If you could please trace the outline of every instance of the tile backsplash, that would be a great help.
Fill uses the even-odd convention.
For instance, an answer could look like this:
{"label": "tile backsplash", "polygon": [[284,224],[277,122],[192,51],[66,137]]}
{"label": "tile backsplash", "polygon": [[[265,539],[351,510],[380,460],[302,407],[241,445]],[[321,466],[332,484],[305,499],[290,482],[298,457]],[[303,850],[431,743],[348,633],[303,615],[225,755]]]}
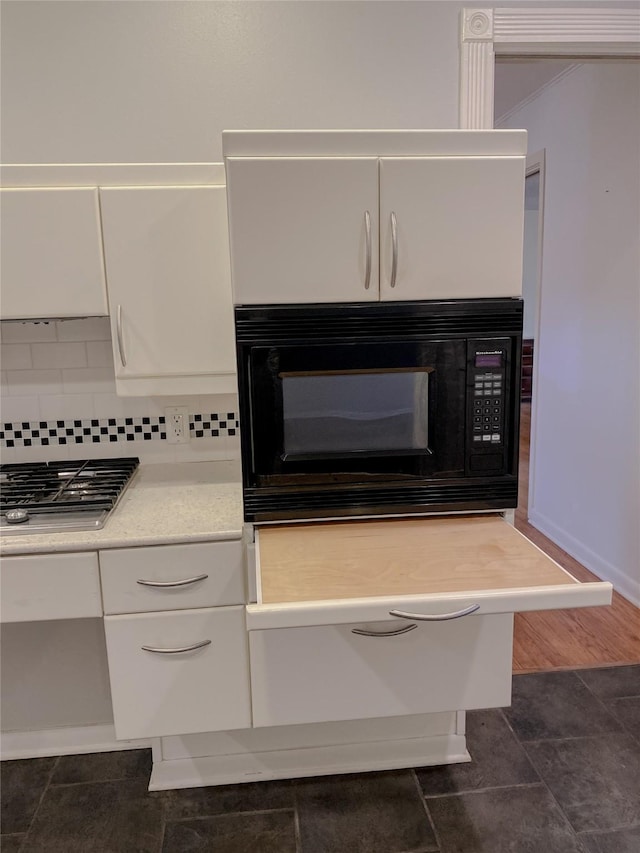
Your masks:
{"label": "tile backsplash", "polygon": [[[88,458],[125,455],[138,456],[142,462],[204,461],[239,458],[238,407],[236,395],[215,395],[156,397],[120,397],[116,395],[109,318],[82,319],[33,322],[0,322],[1,359],[0,444],[3,462],[43,461],[71,458]],[[189,414],[189,442],[181,445],[170,444],[166,437],[165,410],[167,406],[187,406]]]}

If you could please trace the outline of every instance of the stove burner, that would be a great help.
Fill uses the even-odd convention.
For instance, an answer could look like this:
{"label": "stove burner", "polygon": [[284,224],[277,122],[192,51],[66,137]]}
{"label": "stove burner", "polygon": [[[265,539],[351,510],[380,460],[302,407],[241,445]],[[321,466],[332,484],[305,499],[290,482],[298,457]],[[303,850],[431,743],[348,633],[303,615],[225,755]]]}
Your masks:
{"label": "stove burner", "polygon": [[102,526],[107,515],[115,506],[137,469],[140,461],[135,457],[85,460],[72,462],[26,463],[0,465],[0,526],[4,532],[35,532],[76,529],[95,529]]}
{"label": "stove burner", "polygon": [[26,522],[29,520],[29,514],[26,510],[18,509],[13,509],[5,512],[5,517],[8,524],[18,524]]}

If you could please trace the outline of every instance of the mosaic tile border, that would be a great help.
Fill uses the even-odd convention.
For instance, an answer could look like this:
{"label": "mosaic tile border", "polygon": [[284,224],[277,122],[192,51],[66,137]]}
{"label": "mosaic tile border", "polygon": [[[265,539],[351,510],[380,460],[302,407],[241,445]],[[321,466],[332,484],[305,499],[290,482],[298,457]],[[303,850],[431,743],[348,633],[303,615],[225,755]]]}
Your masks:
{"label": "mosaic tile border", "polygon": [[[137,417],[101,418],[43,421],[4,422],[0,429],[0,447],[6,448],[128,441],[167,441],[166,420],[164,416],[142,416]],[[201,438],[211,438],[237,435],[239,426],[235,412],[204,414],[189,414],[189,429],[190,441]]]}

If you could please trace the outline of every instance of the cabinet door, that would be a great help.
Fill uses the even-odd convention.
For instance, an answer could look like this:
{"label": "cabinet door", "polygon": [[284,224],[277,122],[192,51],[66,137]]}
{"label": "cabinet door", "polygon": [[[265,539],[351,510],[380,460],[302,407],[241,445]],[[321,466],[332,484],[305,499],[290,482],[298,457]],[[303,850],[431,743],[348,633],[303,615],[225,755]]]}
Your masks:
{"label": "cabinet door", "polygon": [[160,377],[177,380],[180,384],[174,387],[150,384],[133,386],[140,393],[161,393],[165,390],[180,393],[212,393],[234,389],[214,386],[216,376],[233,376],[235,369],[235,350],[229,267],[225,188],[221,186],[176,187],[105,188],[100,190],[106,264],[116,376],[119,380]]}
{"label": "cabinet door", "polygon": [[106,617],[105,629],[116,735],[122,739],[248,728],[251,724],[247,643],[242,606]]}
{"label": "cabinet door", "polygon": [[272,304],[365,301],[378,300],[378,189],[377,158],[232,158],[226,160],[234,303],[239,304]]}
{"label": "cabinet door", "polygon": [[[380,159],[380,184],[381,296],[382,300],[449,299],[521,296],[525,157],[459,157],[385,158]],[[395,284],[393,288],[394,243],[396,262]]]}
{"label": "cabinet door", "polygon": [[97,188],[56,188],[40,189],[16,188],[0,190],[2,233],[1,276],[2,280],[1,319],[98,316],[108,314],[101,239]]}

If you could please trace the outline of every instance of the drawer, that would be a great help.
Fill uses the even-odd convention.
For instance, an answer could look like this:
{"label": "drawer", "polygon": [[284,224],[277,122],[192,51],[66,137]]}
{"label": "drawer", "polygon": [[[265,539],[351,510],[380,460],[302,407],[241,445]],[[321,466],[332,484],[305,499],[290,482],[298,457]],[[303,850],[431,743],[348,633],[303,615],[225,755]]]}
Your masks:
{"label": "drawer", "polygon": [[0,613],[2,622],[15,622],[102,617],[102,612],[97,553],[71,553],[4,557],[0,564]]}
{"label": "drawer", "polygon": [[243,563],[241,541],[229,541],[108,550],[100,551],[100,568],[105,614],[145,612],[243,604],[245,600]]}
{"label": "drawer", "polygon": [[388,623],[377,623],[256,631],[250,633],[251,676],[254,726],[269,726],[415,714],[510,705],[513,616],[501,614],[460,621],[401,628],[406,633],[398,634],[396,625],[391,632]]}
{"label": "drawer", "polygon": [[243,606],[209,609],[187,610],[176,613],[160,613],[105,617],[105,630],[116,735],[118,739],[127,739],[246,728],[251,726],[248,655]]}
{"label": "drawer", "polygon": [[401,625],[454,620],[459,623],[489,614],[610,604],[613,586],[606,582],[579,582],[499,516],[484,515],[437,518],[282,525],[257,529],[252,573],[255,578],[255,598],[247,607],[247,627],[252,630],[339,625],[360,622],[386,622]]}

